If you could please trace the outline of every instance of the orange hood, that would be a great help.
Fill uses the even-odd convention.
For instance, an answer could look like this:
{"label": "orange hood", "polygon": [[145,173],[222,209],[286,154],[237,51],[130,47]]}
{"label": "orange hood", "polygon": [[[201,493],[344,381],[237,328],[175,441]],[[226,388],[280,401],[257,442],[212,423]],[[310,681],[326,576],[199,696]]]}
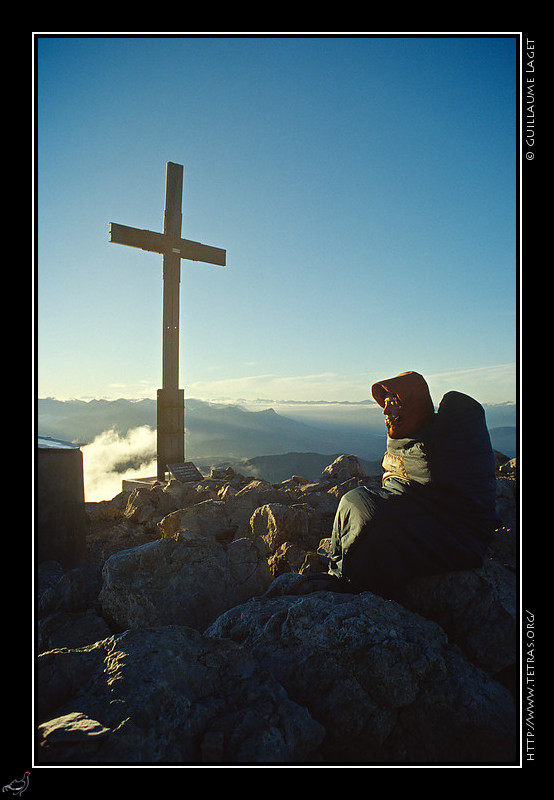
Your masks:
{"label": "orange hood", "polygon": [[398,397],[401,407],[399,417],[395,420],[386,419],[388,434],[392,439],[410,437],[425,424],[434,414],[434,407],[428,386],[423,376],[416,372],[410,371],[401,374],[393,378],[383,380],[372,385],[371,390],[373,397],[382,408],[385,404],[384,399],[387,394],[393,394]]}

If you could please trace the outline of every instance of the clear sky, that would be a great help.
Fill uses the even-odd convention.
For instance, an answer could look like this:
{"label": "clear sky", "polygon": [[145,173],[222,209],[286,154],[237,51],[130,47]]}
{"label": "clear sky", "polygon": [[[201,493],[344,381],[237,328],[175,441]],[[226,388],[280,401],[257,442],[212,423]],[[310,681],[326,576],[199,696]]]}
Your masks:
{"label": "clear sky", "polygon": [[420,36],[170,36],[45,36],[38,39],[36,58],[36,391],[41,398],[154,397],[161,384],[162,256],[109,242],[109,222],[162,231],[166,161],[184,164],[183,237],[227,250],[226,268],[183,260],[181,270],[180,384],[188,398],[363,401],[372,382],[412,369],[424,374],[432,386],[467,391],[484,403],[516,399],[517,102],[518,40],[508,35]]}

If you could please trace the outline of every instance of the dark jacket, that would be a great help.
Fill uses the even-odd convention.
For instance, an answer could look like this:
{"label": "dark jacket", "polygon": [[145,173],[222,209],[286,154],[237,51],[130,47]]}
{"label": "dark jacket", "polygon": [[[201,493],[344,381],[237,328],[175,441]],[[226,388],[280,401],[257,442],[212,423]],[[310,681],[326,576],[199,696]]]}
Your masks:
{"label": "dark jacket", "polygon": [[495,509],[496,497],[495,460],[482,406],[473,398],[458,392],[449,392],[443,398],[436,413],[424,427],[408,438],[387,438],[387,451],[383,459],[383,484],[385,488],[389,479],[396,478],[410,488],[410,493],[445,522],[454,519],[470,525],[493,530],[498,523]]}

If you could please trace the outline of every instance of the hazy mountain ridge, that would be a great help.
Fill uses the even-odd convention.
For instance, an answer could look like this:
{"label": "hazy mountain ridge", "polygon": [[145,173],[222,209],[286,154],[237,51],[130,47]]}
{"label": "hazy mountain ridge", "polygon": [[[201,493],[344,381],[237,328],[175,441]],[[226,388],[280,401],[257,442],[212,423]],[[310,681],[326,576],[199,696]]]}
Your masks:
{"label": "hazy mountain ridge", "polygon": [[[373,461],[381,457],[386,440],[382,414],[378,407],[368,406],[362,422],[358,421],[350,427],[342,422],[338,408],[336,427],[329,417],[325,422],[317,419],[313,424],[293,418],[293,403],[290,417],[277,413],[271,408],[259,411],[249,411],[238,405],[205,402],[191,398],[186,400],[185,415],[186,437],[186,458],[199,461],[232,462],[261,457],[297,453],[333,454],[350,452],[365,460]],[[53,398],[39,398],[37,405],[37,432],[41,435],[86,444],[104,432],[113,429],[121,436],[138,427],[146,426],[156,430],[156,400],[78,400],[60,401]],[[516,406],[510,402],[485,407],[493,446],[510,457],[516,454]]]}
{"label": "hazy mountain ridge", "polygon": [[[361,433],[357,431],[334,431],[329,426],[311,425],[278,414],[272,409],[248,411],[236,405],[212,403],[192,399],[185,401],[186,458],[228,461],[291,451],[310,451],[330,454],[354,449],[357,444],[362,451],[360,457],[372,457],[372,452],[382,450],[380,440],[377,447],[371,441],[373,434],[369,429]],[[156,400],[131,401],[122,399],[113,401],[58,401],[52,398],[38,399],[37,416],[37,432],[42,435],[86,444],[105,431],[112,429],[123,437],[132,429],[143,426],[156,427]]]}

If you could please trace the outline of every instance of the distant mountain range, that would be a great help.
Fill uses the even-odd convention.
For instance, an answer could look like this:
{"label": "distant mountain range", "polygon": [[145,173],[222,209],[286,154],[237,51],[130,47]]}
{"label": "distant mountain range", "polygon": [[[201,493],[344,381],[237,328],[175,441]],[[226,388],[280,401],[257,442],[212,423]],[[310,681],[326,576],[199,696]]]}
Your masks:
{"label": "distant mountain range", "polygon": [[[187,398],[185,413],[186,436],[185,440],[186,458],[202,464],[231,463],[268,456],[291,454],[310,454],[313,464],[317,460],[312,457],[351,453],[370,463],[381,459],[386,440],[382,414],[368,411],[367,424],[353,428],[318,421],[312,424],[293,419],[293,407],[290,416],[279,415],[271,408],[261,411],[248,411],[237,405],[211,403]],[[143,426],[156,427],[156,400],[79,400],[61,401],[51,398],[42,398],[37,401],[37,434],[86,444],[105,431],[112,429],[122,437],[132,429]],[[516,453],[516,412],[514,403],[486,407],[487,419],[494,448],[511,457]],[[252,470],[260,465],[253,463]]]}

